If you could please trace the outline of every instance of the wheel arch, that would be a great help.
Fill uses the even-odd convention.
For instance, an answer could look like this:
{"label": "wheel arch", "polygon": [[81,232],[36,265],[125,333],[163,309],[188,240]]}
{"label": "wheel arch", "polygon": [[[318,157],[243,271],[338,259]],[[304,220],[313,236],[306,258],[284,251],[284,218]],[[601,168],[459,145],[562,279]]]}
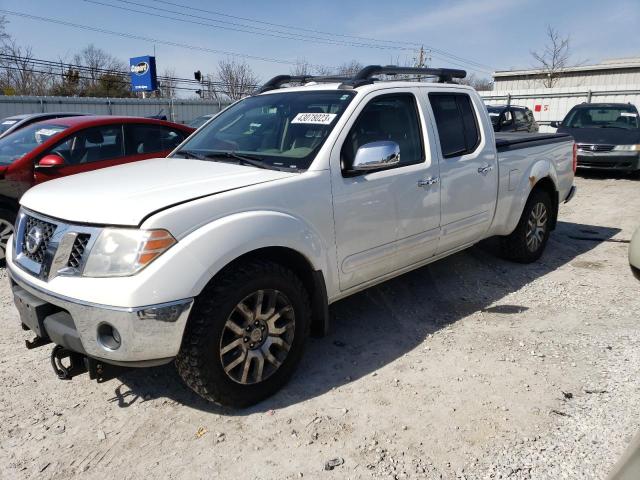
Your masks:
{"label": "wheel arch", "polygon": [[327,334],[329,327],[328,296],[323,271],[315,269],[312,262],[302,253],[292,248],[283,246],[270,246],[258,248],[245,253],[230,261],[217,272],[209,281],[212,282],[225,272],[236,267],[241,264],[256,259],[273,261],[293,271],[302,282],[309,295],[311,306],[311,335],[320,337]]}

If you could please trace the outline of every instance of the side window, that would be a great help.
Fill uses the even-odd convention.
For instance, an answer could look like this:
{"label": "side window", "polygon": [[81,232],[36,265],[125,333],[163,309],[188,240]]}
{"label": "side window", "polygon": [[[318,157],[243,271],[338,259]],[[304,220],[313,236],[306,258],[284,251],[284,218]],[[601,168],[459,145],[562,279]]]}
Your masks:
{"label": "side window", "polygon": [[518,127],[524,127],[528,124],[526,115],[524,111],[520,109],[514,109],[514,113],[516,125]]}
{"label": "side window", "polygon": [[503,113],[501,126],[502,125],[503,127],[508,126],[512,126],[513,124],[513,118],[511,110],[505,110]]}
{"label": "side window", "polygon": [[178,145],[184,140],[185,136],[181,131],[158,125],[136,124],[127,126],[127,155],[134,155],[160,152],[174,149]]}
{"label": "side window", "polygon": [[56,153],[65,159],[66,164],[71,165],[81,164],[113,159],[119,158],[124,155],[122,129],[121,125],[109,125],[107,126],[95,127],[80,131],[52,149],[50,153]]}
{"label": "side window", "polygon": [[480,137],[477,120],[469,96],[465,94],[430,93],[429,98],[434,114],[439,136],[442,153],[445,158],[460,156],[474,151],[480,143]]}
{"label": "side window", "polygon": [[371,142],[388,140],[396,142],[400,148],[400,162],[398,166],[404,166],[424,162],[421,128],[418,117],[418,112],[415,98],[411,93],[382,95],[371,100],[360,113],[343,144],[341,152],[341,158],[344,169],[352,164],[359,147]]}

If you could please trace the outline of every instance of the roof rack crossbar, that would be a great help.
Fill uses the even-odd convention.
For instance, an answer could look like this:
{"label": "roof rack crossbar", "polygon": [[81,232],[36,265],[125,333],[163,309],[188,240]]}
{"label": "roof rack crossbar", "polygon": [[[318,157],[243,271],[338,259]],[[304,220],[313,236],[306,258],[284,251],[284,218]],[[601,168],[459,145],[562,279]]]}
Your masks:
{"label": "roof rack crossbar", "polygon": [[299,83],[304,84],[310,82],[326,83],[329,82],[341,82],[350,80],[351,77],[335,75],[336,76],[325,76],[303,75],[279,75],[272,78],[255,91],[256,94],[262,93],[279,88],[283,85],[289,83]]}
{"label": "roof rack crossbar", "polygon": [[341,82],[340,88],[354,88],[371,83],[375,80],[374,76],[379,75],[406,75],[432,77],[437,77],[440,83],[450,82],[454,78],[466,78],[466,71],[456,69],[436,68],[403,67],[391,65],[384,66],[376,65],[370,65],[363,68],[352,77],[339,75],[320,76],[306,75],[279,75],[272,78],[256,90],[254,94],[258,94],[280,88],[282,85],[290,83],[299,83],[304,84],[310,82]]}
{"label": "roof rack crossbar", "polygon": [[392,65],[383,66],[377,65],[371,65],[361,69],[346,85],[354,87],[372,83],[374,75],[405,75],[420,76],[437,77],[439,83],[449,82],[454,78],[466,78],[466,71],[457,69],[435,68],[407,67],[403,67]]}

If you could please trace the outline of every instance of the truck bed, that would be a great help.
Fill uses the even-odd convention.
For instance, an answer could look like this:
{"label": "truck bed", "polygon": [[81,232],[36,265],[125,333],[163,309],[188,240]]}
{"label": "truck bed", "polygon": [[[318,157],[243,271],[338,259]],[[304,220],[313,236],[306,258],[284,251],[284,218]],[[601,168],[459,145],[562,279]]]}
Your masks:
{"label": "truck bed", "polygon": [[569,134],[546,133],[511,132],[501,133],[495,133],[496,143],[496,147],[498,151],[513,150],[524,148],[568,141],[573,141],[573,138]]}

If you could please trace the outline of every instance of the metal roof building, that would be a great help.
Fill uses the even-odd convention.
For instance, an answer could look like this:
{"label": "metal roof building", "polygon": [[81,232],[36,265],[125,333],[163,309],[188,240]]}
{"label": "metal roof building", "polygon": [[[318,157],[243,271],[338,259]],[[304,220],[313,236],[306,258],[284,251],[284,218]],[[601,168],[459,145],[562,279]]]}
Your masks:
{"label": "metal roof building", "polygon": [[[640,88],[640,58],[621,58],[608,60],[599,64],[568,67],[559,71],[553,85],[554,88],[567,87],[576,88],[607,87],[622,87],[632,89]],[[545,88],[546,71],[538,69],[522,70],[496,71],[493,76],[494,80],[494,92],[502,92],[529,89]]]}

